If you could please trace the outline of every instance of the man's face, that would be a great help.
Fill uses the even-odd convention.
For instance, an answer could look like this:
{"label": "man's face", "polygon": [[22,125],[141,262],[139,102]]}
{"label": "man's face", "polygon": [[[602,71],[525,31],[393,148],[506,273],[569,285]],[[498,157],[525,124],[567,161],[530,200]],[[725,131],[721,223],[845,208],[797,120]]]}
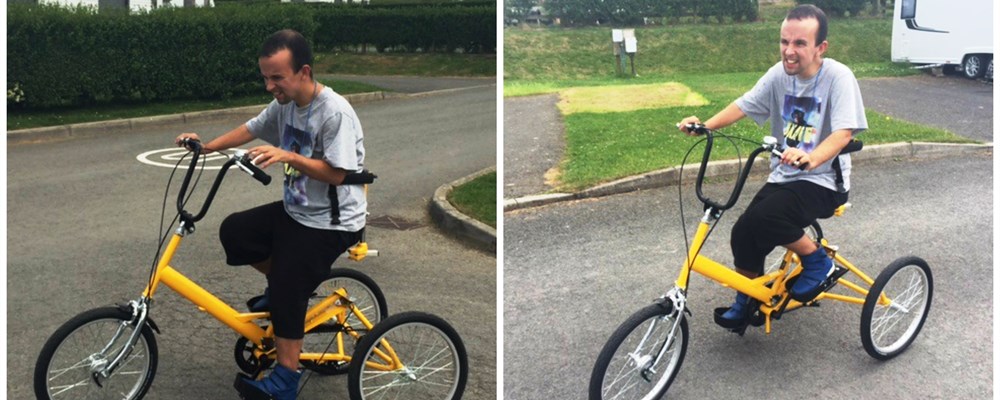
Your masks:
{"label": "man's face", "polygon": [[280,104],[285,104],[299,97],[307,88],[303,88],[309,80],[308,72],[310,67],[306,65],[301,68],[298,73],[294,72],[291,52],[287,49],[282,49],[269,57],[260,57],[258,61],[261,74],[265,83],[266,90],[271,93]]}
{"label": "man's face", "polygon": [[818,70],[821,59],[829,44],[825,41],[817,46],[815,42],[819,25],[819,21],[813,18],[798,20],[785,20],[782,24],[780,34],[780,46],[783,66],[785,71],[788,75],[796,75],[805,74],[807,79]]}

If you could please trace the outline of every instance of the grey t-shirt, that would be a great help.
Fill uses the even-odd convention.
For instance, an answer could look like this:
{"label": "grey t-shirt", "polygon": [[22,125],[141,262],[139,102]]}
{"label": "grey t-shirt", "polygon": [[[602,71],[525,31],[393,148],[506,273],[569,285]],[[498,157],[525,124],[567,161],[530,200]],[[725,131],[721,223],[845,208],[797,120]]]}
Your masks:
{"label": "grey t-shirt", "polygon": [[[283,105],[274,100],[256,117],[248,121],[246,125],[251,134],[275,146],[310,158],[323,160],[333,167],[355,172],[363,170],[365,156],[362,127],[354,110],[345,98],[326,87],[319,93],[310,106],[298,107],[294,101]],[[286,212],[294,219],[303,225],[320,229],[356,232],[365,226],[365,217],[367,204],[362,185],[333,186],[319,180],[312,179],[289,165],[284,165],[284,204]]]}
{"label": "grey t-shirt", "polygon": [[[868,127],[859,86],[852,72],[847,66],[827,57],[816,76],[806,80],[786,74],[780,61],[775,65],[758,81],[754,87],[734,103],[760,126],[770,119],[771,123],[771,134],[785,147],[796,147],[809,154],[835,130],[850,129],[855,136]],[[776,157],[772,157],[769,183],[781,183],[799,180],[809,181],[836,191],[835,172],[832,167],[834,158],[811,171],[800,171],[797,167],[781,164]],[[839,155],[845,190],[849,190],[851,163],[850,155]]]}

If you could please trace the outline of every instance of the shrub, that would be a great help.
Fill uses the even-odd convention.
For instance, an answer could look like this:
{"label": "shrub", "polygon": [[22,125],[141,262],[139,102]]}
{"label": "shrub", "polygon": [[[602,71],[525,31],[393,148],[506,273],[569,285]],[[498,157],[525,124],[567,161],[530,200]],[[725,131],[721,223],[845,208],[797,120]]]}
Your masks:
{"label": "shrub", "polygon": [[115,102],[146,102],[189,98],[220,99],[252,93],[261,87],[256,59],[258,50],[265,37],[279,29],[294,28],[311,40],[316,50],[364,48],[371,44],[376,50],[496,52],[495,6],[435,6],[368,8],[330,5],[268,3],[259,1],[250,5],[226,4],[216,8],[164,8],[131,15],[125,12],[97,13],[94,8],[12,4],[8,7],[8,93],[17,93],[18,102],[8,101],[8,107],[41,108]]}

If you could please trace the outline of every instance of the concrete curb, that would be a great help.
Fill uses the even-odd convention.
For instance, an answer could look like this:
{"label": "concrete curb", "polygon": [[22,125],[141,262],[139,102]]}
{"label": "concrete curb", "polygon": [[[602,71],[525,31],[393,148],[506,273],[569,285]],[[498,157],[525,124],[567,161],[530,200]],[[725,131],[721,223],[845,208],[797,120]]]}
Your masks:
{"label": "concrete curb", "polygon": [[[557,193],[527,196],[504,200],[504,212],[541,206],[560,202],[618,194],[647,189],[659,188],[678,184],[681,167],[672,167],[620,179],[573,193]],[[980,152],[991,152],[994,144],[962,144],[911,142],[889,144],[867,146],[860,152],[852,155],[852,163],[898,158],[924,158]],[[709,163],[705,173],[705,177],[716,177],[735,176],[738,160],[723,160]],[[753,172],[766,172],[769,167],[767,163],[755,162]],[[698,171],[699,162],[683,166],[686,171]],[[695,174],[685,176],[685,182],[694,182]]]}
{"label": "concrete curb", "polygon": [[430,202],[429,209],[432,220],[444,231],[470,240],[492,252],[496,252],[497,239],[496,234],[496,229],[463,214],[450,203],[447,198],[454,188],[485,174],[495,171],[497,167],[493,166],[482,170],[437,188]]}
{"label": "concrete curb", "polygon": [[[124,132],[139,131],[155,125],[174,123],[186,123],[207,121],[221,117],[244,116],[250,118],[260,113],[268,104],[262,104],[232,108],[135,118],[104,121],[8,131],[7,136],[8,144],[14,144],[35,141],[86,137],[115,132]],[[343,95],[353,105],[379,101],[389,98],[400,97],[393,93],[378,92],[372,92]]]}

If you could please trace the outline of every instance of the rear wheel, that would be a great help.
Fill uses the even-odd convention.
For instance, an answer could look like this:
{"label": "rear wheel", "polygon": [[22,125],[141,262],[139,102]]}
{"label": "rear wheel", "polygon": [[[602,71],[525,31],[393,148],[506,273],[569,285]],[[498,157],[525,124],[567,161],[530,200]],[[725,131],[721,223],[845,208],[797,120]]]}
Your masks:
{"label": "rear wheel", "polygon": [[[461,399],[468,375],[468,362],[465,347],[457,332],[444,320],[434,315],[418,312],[404,312],[387,318],[373,328],[358,344],[352,357],[348,378],[348,387],[351,400],[374,399],[415,399],[428,400]],[[394,353],[398,359],[399,365],[391,361]]]}
{"label": "rear wheel", "polygon": [[132,320],[132,312],[121,308],[105,307],[83,312],[61,326],[45,343],[36,363],[34,374],[34,388],[37,399],[141,399],[149,389],[155,374],[157,363],[157,347],[153,333],[149,326],[143,325],[135,345],[127,352],[115,371],[107,378],[100,376],[100,371],[118,356],[136,328],[128,323]]}
{"label": "rear wheel", "polygon": [[[662,398],[676,376],[684,359],[688,338],[688,325],[681,312],[675,313],[669,307],[658,303],[645,307],[631,316],[611,335],[598,357],[591,376],[589,391],[589,400],[618,399],[640,399],[649,400]],[[669,340],[669,345],[656,365],[651,365]],[[675,330],[676,318],[680,318],[679,324]]]}
{"label": "rear wheel", "polygon": [[[928,315],[932,299],[933,289],[933,278],[929,267],[925,261],[916,257],[905,257],[895,261],[879,274],[868,294],[862,309],[860,333],[863,346],[868,354],[879,360],[887,360],[896,356],[905,351],[919,333]],[[879,303],[883,294],[887,297],[889,304]]]}
{"label": "rear wheel", "polygon": [[[345,268],[333,268],[327,280],[320,284],[309,301],[309,309],[341,288],[345,289],[350,300],[360,309],[362,314],[375,326],[388,316],[388,307],[382,291],[372,278],[359,271]],[[304,336],[303,352],[322,353],[337,352],[337,338],[342,339],[344,346],[344,354],[352,354],[358,341],[368,331],[362,322],[352,313],[348,313],[346,323],[341,326],[336,319],[332,319],[308,332]],[[303,360],[302,364],[305,368],[324,375],[334,375],[347,373],[349,364],[345,362],[320,363]]]}

